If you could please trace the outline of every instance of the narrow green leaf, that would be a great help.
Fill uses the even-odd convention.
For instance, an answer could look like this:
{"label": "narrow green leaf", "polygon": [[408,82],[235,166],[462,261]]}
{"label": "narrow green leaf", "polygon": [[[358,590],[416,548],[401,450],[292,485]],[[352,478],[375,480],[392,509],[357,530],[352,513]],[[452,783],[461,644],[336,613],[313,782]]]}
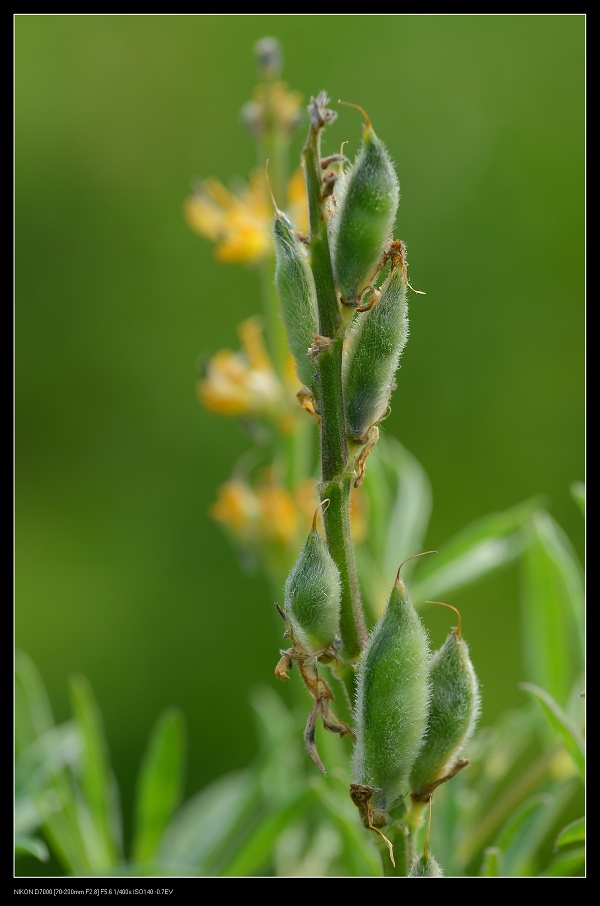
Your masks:
{"label": "narrow green leaf", "polygon": [[39,830],[42,822],[42,819],[40,811],[32,796],[22,794],[15,797],[14,812],[13,818],[14,824],[14,831],[16,836],[28,836],[33,834]]}
{"label": "narrow green leaf", "polygon": [[583,516],[585,517],[586,507],[586,485],[582,482],[575,482],[570,485],[570,490],[572,497],[579,507]]}
{"label": "narrow green leaf", "polygon": [[[531,701],[524,707],[503,712],[493,726],[483,727],[472,740],[469,748],[470,768],[440,789],[440,793],[456,801],[455,810],[458,818],[464,809],[460,800],[461,783],[468,781],[471,803],[468,820],[456,845],[450,845],[450,857],[457,851],[463,866],[469,864],[484,845],[492,843],[520,804],[537,790],[546,777],[555,752],[549,749],[531,761],[527,755],[535,744],[544,720],[539,708]],[[442,842],[451,841],[455,829],[448,823]],[[527,767],[519,772],[519,766],[525,763]]]}
{"label": "narrow green leaf", "polygon": [[203,789],[186,803],[174,817],[163,835],[156,858],[162,864],[192,868],[203,874],[213,874],[212,869],[218,862],[231,837],[239,838],[250,820],[260,807],[261,800],[256,771],[248,770],[223,775]]}
{"label": "narrow green leaf", "polygon": [[52,780],[66,765],[77,763],[81,750],[80,737],[73,723],[69,722],[57,727],[51,727],[21,752],[16,760],[14,778],[16,798],[23,795],[40,794],[50,784]]}
{"label": "narrow green leaf", "polygon": [[15,829],[33,831],[41,827],[53,854],[63,867],[66,873],[75,875],[90,870],[91,864],[80,827],[73,780],[64,770],[75,756],[74,745],[69,725],[55,729],[50,705],[42,679],[33,661],[25,652],[18,650],[15,654],[15,738],[17,757],[15,768],[15,791],[17,795],[15,806]]}
{"label": "narrow green leaf", "polygon": [[574,784],[562,781],[551,786],[550,792],[534,796],[522,803],[512,814],[495,843],[504,853],[504,871],[509,877],[529,875],[535,863],[537,850],[546,838],[573,794]]}
{"label": "narrow green leaf", "polygon": [[18,650],[15,653],[15,740],[17,753],[29,745],[54,725],[54,721],[43,681],[32,659],[24,651]]}
{"label": "narrow green leaf", "polygon": [[151,862],[155,857],[163,834],[180,801],[183,787],[184,755],[184,729],[182,716],[176,711],[167,711],[159,720],[154,729],[145,754],[138,781],[137,794],[135,806],[135,832],[132,850],[132,858],[139,863]]}
{"label": "narrow green leaf", "polygon": [[582,571],[569,541],[562,530],[546,512],[539,512],[531,520],[525,532],[527,543],[523,563],[523,605],[521,609],[523,622],[524,652],[527,670],[527,679],[545,690],[557,701],[563,703],[567,700],[574,683],[580,681],[584,666],[584,597]]}
{"label": "narrow green leaf", "polygon": [[[127,877],[136,878],[159,877],[169,878],[174,877],[197,877],[197,872],[192,869],[183,868],[179,866],[174,867],[157,862],[139,864],[134,862],[125,861],[114,864],[104,869],[99,869],[92,872],[83,872],[81,876],[104,877]],[[160,886],[161,891],[165,889],[172,893],[173,889],[168,882]],[[153,890],[158,889],[154,886]]]}
{"label": "narrow green leaf", "polygon": [[555,850],[562,846],[570,845],[574,843],[585,842],[586,836],[586,823],[585,818],[581,818],[565,826],[558,835],[554,843]]}
{"label": "narrow green leaf", "polygon": [[288,709],[277,691],[265,685],[251,690],[249,694],[250,703],[253,709],[257,733],[260,744],[260,754],[253,767],[257,774],[257,783],[261,782],[264,789],[268,789],[269,802],[284,801],[295,792],[304,786],[308,758],[302,735],[308,711],[303,710],[294,714]]}
{"label": "narrow green leaf", "polygon": [[73,875],[89,874],[94,868],[94,861],[91,855],[85,832],[80,820],[80,810],[73,777],[67,774],[57,776],[54,780],[52,791],[34,799],[41,817],[43,830],[51,851],[64,868],[66,874]]}
{"label": "narrow green leaf", "polygon": [[41,839],[32,837],[19,836],[15,838],[14,849],[16,857],[26,855],[32,856],[43,862],[48,862],[50,855],[47,847]]}
{"label": "narrow green leaf", "polygon": [[[383,548],[383,568],[388,588],[393,582],[400,562],[405,558],[421,552],[432,509],[432,488],[428,477],[418,460],[394,438],[382,433],[379,444],[383,441],[380,458],[388,474],[388,484],[396,483],[395,492],[391,499],[392,506],[389,518],[384,528],[386,544]],[[410,576],[412,567],[407,564],[406,576]]]}
{"label": "narrow green leaf", "polygon": [[[429,479],[418,461],[398,440],[382,431],[379,441],[368,460],[363,489],[368,501],[369,532],[365,543],[357,546],[356,552],[363,588],[374,618],[381,615],[400,564],[406,558],[421,551],[432,508],[432,494]],[[406,578],[410,576],[412,564],[406,563]]]}
{"label": "narrow green leaf", "polygon": [[415,600],[443,597],[456,590],[472,584],[497,569],[515,560],[523,550],[522,529],[539,505],[539,501],[532,499],[506,511],[491,514],[473,522],[438,549],[436,556],[421,558],[418,562],[418,576],[412,583],[412,590]]}
{"label": "narrow green leaf", "polygon": [[585,778],[585,746],[583,736],[575,724],[564,712],[553,698],[547,692],[532,683],[521,683],[520,688],[531,693],[539,702],[550,725],[560,737],[573,760],[582,778]]}
{"label": "narrow green leaf", "polygon": [[541,873],[541,877],[573,877],[584,876],[585,870],[585,849],[582,847],[569,850],[563,852],[555,858],[548,868]]}
{"label": "narrow green leaf", "polygon": [[225,877],[252,876],[263,872],[269,865],[271,852],[276,840],[284,828],[301,819],[306,812],[315,801],[315,794],[313,788],[309,786],[304,788],[300,793],[289,800],[287,804],[272,812],[267,812],[261,816],[252,832],[245,841],[241,843],[233,858],[221,873]]}
{"label": "narrow green leaf", "polygon": [[482,877],[501,877],[502,853],[498,847],[487,847],[484,852],[484,856],[481,868],[479,874]]}
{"label": "narrow green leaf", "polygon": [[[84,835],[89,841],[91,858],[96,869],[105,868],[117,862],[121,854],[121,823],[118,790],[109,762],[101,715],[89,683],[83,676],[75,676],[71,682],[71,693],[75,720],[82,738],[83,745],[81,783],[83,803],[79,813],[79,819]],[[89,813],[89,824],[85,811]]]}

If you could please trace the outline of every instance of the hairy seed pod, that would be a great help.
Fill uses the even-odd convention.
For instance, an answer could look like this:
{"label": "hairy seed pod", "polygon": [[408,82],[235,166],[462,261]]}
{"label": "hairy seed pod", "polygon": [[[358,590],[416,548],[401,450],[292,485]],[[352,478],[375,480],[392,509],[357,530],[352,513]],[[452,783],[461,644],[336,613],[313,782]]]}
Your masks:
{"label": "hairy seed pod", "polygon": [[343,382],[347,429],[350,438],[357,441],[364,440],[370,427],[380,421],[385,415],[395,383],[394,378],[409,333],[406,277],[404,267],[395,267],[390,272],[381,289],[380,298],[370,310],[357,314],[347,333],[343,364]]}
{"label": "hairy seed pod", "polygon": [[422,802],[427,800],[437,785],[455,774],[469,762],[458,758],[475,729],[480,710],[480,700],[479,683],[471,662],[467,644],[461,636],[459,629],[452,629],[441,648],[434,653],[430,661],[429,676],[431,695],[428,724],[425,741],[412,768],[410,779],[410,787],[413,798]]}
{"label": "hairy seed pod", "polygon": [[354,307],[359,305],[362,291],[371,283],[379,269],[383,251],[391,236],[399,201],[399,182],[390,156],[385,146],[375,133],[367,116],[362,111],[366,119],[361,147],[353,164],[343,171],[335,185],[335,207],[330,223],[330,242],[335,280],[343,302]]}
{"label": "hairy seed pod", "polygon": [[285,585],[285,598],[284,611],[295,642],[302,647],[307,654],[312,655],[333,645],[339,629],[340,604],[341,600],[341,583],[338,569],[317,529],[315,513],[311,530],[302,548],[297,561],[288,576]]}
{"label": "hairy seed pod", "polygon": [[375,789],[371,803],[374,809],[388,809],[403,795],[413,763],[422,744],[425,731],[429,696],[427,677],[429,652],[427,632],[413,604],[399,573],[384,613],[372,632],[359,668],[355,714],[355,722],[357,739],[352,761],[353,775],[356,782]]}
{"label": "hairy seed pod", "polygon": [[298,377],[302,384],[311,389],[314,378],[312,361],[308,354],[309,347],[313,344],[313,335],[318,333],[318,326],[316,292],[312,272],[308,263],[306,251],[294,234],[291,223],[283,213],[277,211],[274,222],[274,242],[276,259],[275,284],[279,299],[280,309],[289,348],[294,358]]}
{"label": "hairy seed pod", "polygon": [[436,859],[429,853],[423,853],[422,855],[415,858],[409,872],[408,877],[426,878],[427,877],[443,877],[444,873]]}

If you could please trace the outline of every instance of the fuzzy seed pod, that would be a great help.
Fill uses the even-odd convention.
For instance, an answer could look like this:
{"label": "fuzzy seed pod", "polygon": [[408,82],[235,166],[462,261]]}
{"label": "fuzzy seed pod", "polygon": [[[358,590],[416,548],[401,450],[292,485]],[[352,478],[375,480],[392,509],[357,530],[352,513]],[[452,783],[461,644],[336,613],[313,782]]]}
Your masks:
{"label": "fuzzy seed pod", "polygon": [[281,314],[290,350],[294,358],[298,377],[302,384],[311,389],[314,378],[312,361],[307,352],[313,341],[313,335],[318,333],[318,327],[316,293],[312,272],[309,266],[305,250],[294,234],[291,223],[283,213],[277,211],[274,223],[274,240],[276,260],[275,284],[279,299]]}
{"label": "fuzzy seed pod", "polygon": [[315,515],[312,527],[295,564],[288,576],[285,585],[285,597],[284,612],[292,633],[293,639],[309,656],[332,646],[338,634],[341,596],[341,583],[338,569],[317,529]]}
{"label": "fuzzy seed pod", "polygon": [[426,739],[412,768],[410,779],[410,788],[413,799],[422,802],[427,800],[437,785],[453,776],[469,762],[458,758],[475,728],[480,710],[480,700],[479,683],[470,659],[467,644],[462,638],[458,629],[453,629],[440,649],[432,655],[429,672],[431,698]]}
{"label": "fuzzy seed pod", "polygon": [[409,333],[406,277],[404,267],[395,267],[390,272],[381,289],[381,297],[370,310],[357,314],[352,325],[348,330],[343,365],[343,381],[347,428],[350,439],[359,441],[364,440],[370,427],[380,421],[384,416],[395,384],[394,377]]}
{"label": "fuzzy seed pod", "polygon": [[429,697],[427,674],[429,654],[427,633],[399,573],[385,611],[371,635],[359,669],[355,713],[355,723],[357,740],[352,761],[353,775],[356,782],[375,789],[371,802],[373,809],[387,810],[403,795],[413,763],[421,746],[425,732]]}
{"label": "fuzzy seed pod", "polygon": [[335,206],[330,223],[330,242],[335,280],[343,303],[356,307],[360,304],[361,293],[373,280],[379,269],[384,248],[390,239],[399,201],[399,182],[391,159],[385,146],[375,133],[367,116],[362,111],[366,119],[361,147],[353,164],[345,170],[337,180],[335,188]]}
{"label": "fuzzy seed pod", "polygon": [[413,861],[408,877],[426,878],[427,877],[443,877],[444,873],[436,859],[429,853],[424,853]]}

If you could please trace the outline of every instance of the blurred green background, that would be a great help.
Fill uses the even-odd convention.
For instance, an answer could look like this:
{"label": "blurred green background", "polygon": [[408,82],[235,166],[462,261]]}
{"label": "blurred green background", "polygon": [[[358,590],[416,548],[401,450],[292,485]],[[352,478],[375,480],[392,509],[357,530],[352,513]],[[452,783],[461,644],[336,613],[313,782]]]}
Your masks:
{"label": "blurred green background", "polygon": [[[257,161],[254,146],[238,115],[257,81],[253,45],[267,34],[281,41],[285,62],[283,78],[307,100],[321,90],[363,106],[396,161],[402,192],[396,235],[407,243],[411,283],[427,295],[411,297],[411,332],[386,428],[421,461],[432,482],[434,505],[426,547],[436,547],[476,517],[539,494],[583,559],[584,525],[568,487],[584,478],[584,195],[585,17],[581,15],[15,15],[15,643],[33,657],[47,685],[57,720],[69,718],[68,678],[78,671],[88,676],[99,702],[126,811],[150,727],[164,708],[173,704],[184,712],[188,731],[188,796],[225,771],[249,764],[257,747],[247,690],[261,683],[290,694],[273,675],[283,630],[265,578],[244,573],[221,530],[206,514],[217,489],[250,441],[237,424],[202,411],[195,396],[197,358],[225,346],[236,349],[238,321],[260,310],[259,277],[245,267],[218,265],[211,246],[185,226],[181,207],[194,179],[245,177]],[[525,678],[519,647],[517,573],[513,567],[455,598],[483,689],[483,725],[525,698],[517,684]],[[359,135],[360,115],[350,110],[328,130],[326,152]],[[442,642],[449,618],[427,612],[434,643]]]}

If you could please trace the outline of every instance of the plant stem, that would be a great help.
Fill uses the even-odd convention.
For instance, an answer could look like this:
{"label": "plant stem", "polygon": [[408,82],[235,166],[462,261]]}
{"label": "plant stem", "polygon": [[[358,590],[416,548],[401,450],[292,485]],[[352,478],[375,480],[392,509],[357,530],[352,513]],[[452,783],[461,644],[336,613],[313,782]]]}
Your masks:
{"label": "plant stem", "polygon": [[352,667],[361,654],[367,637],[350,529],[350,497],[353,481],[353,468],[349,464],[342,387],[342,352],[345,326],[338,303],[330,254],[326,212],[322,192],[320,144],[321,131],[333,115],[326,108],[327,97],[322,95],[311,101],[309,134],[303,150],[309,209],[311,264],[316,288],[320,336],[317,340],[318,350],[315,355],[317,369],[316,406],[321,422],[321,474],[320,497],[331,501],[324,513],[324,522],[329,550],[339,570],[342,588],[340,628],[342,639],[340,658],[344,665],[336,671],[353,700],[354,671]]}
{"label": "plant stem", "polygon": [[381,847],[384,876],[389,877],[407,877],[414,857],[414,840],[412,835],[406,825],[400,823],[394,826],[389,826],[385,828],[385,832],[393,846],[395,866],[392,863],[387,849]]}

